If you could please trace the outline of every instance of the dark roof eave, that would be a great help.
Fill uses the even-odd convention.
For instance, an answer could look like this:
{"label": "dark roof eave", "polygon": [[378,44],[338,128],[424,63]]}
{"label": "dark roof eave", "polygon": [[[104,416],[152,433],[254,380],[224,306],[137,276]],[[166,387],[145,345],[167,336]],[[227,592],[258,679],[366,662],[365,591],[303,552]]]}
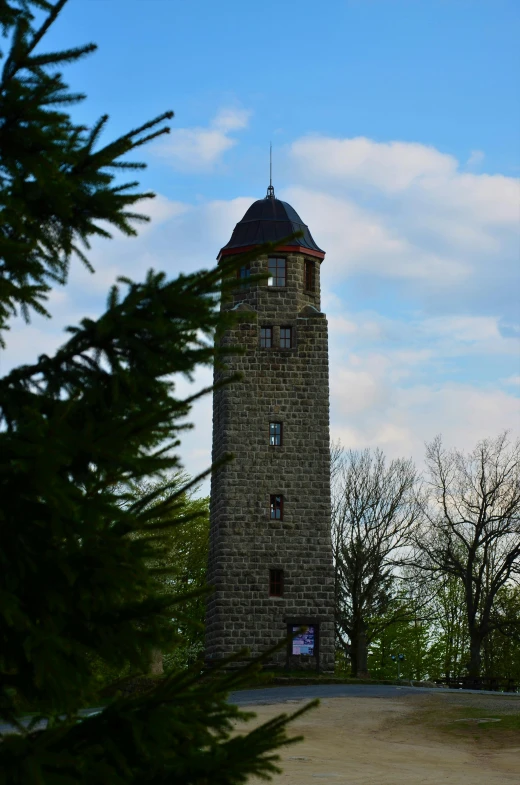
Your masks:
{"label": "dark roof eave", "polygon": [[[326,252],[319,250],[297,245],[287,245],[276,248],[276,251],[283,252],[290,252],[303,254],[313,256],[323,261]],[[253,245],[228,248],[230,247],[223,247],[220,251],[217,257],[217,261],[219,261],[225,256],[235,255],[253,250],[257,246]]]}

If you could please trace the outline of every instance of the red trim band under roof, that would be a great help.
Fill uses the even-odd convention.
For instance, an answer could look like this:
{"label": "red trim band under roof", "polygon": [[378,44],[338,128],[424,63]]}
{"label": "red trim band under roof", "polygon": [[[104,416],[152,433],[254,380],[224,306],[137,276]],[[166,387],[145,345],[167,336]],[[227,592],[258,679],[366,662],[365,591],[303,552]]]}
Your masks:
{"label": "red trim band under roof", "polygon": [[[274,250],[273,254],[277,252],[290,252],[313,256],[323,260],[325,256],[324,252],[319,251],[301,246],[282,246]],[[257,246],[253,245],[237,248],[226,248],[221,250],[217,258],[217,262],[224,256],[235,255],[252,250]]]}

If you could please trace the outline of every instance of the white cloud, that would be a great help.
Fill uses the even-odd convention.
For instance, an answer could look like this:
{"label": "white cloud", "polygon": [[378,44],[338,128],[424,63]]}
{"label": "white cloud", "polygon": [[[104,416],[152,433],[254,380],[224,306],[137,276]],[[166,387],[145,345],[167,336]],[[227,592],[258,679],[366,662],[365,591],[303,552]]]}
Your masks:
{"label": "white cloud", "polygon": [[519,181],[506,176],[460,172],[457,159],[428,146],[416,143],[394,142],[380,143],[366,138],[336,139],[320,136],[308,136],[295,141],[290,148],[290,155],[295,167],[294,173],[301,181],[323,189],[325,184],[351,192],[360,190],[393,200],[395,205],[402,204],[402,197],[410,208],[410,201],[422,210],[428,205],[445,214],[455,209],[468,219],[477,218],[487,224],[509,224],[518,227],[520,215],[520,186]]}
{"label": "white cloud", "polygon": [[465,165],[470,168],[478,166],[485,158],[484,152],[480,150],[472,150],[470,155]]}
{"label": "white cloud", "polygon": [[150,222],[146,224],[140,224],[138,228],[139,234],[142,238],[144,231],[156,229],[158,225],[163,223],[176,216],[181,215],[189,209],[189,206],[184,203],[170,200],[158,193],[154,198],[144,200],[137,204],[136,212],[142,213],[150,218]]}
{"label": "white cloud", "polygon": [[424,458],[424,443],[431,440],[440,432],[449,446],[468,449],[480,439],[496,435],[505,429],[520,433],[520,402],[518,398],[501,390],[480,388],[470,384],[453,383],[399,385],[396,380],[389,377],[388,368],[371,371],[368,363],[360,368],[333,372],[331,376],[331,435],[333,439],[340,439],[347,448],[381,447],[391,458],[412,456],[420,467]]}
{"label": "white cloud", "polygon": [[283,197],[300,211],[303,219],[311,222],[313,235],[320,246],[325,248],[327,254],[323,269],[325,282],[330,276],[337,283],[338,278],[343,279],[355,273],[411,281],[422,281],[424,285],[450,286],[463,280],[470,274],[471,269],[467,262],[450,255],[437,253],[405,236],[387,217],[376,212],[356,205],[353,199],[333,195],[300,186],[294,186],[283,191]]}
{"label": "white cloud", "polygon": [[509,226],[514,229],[518,230],[520,217],[520,184],[518,180],[500,175],[460,173],[447,182],[438,182],[431,186],[430,192],[437,205],[445,211],[456,209],[459,217],[464,217],[468,220],[479,219],[485,226],[502,225]]}
{"label": "white cloud", "polygon": [[320,136],[307,136],[293,143],[290,154],[311,176],[336,180],[348,180],[367,187],[374,187],[390,193],[401,191],[410,187],[415,181],[427,178],[448,177],[456,170],[457,162],[452,156],[441,153],[434,148],[420,144],[399,142],[378,143],[363,137],[348,139],[337,139]]}
{"label": "white cloud", "polygon": [[252,113],[249,110],[233,108],[224,108],[217,114],[212,123],[213,127],[218,129],[225,133],[235,130],[240,130],[246,128],[248,125],[249,119]]}
{"label": "white cloud", "polygon": [[[520,401],[513,388],[520,383],[520,376],[513,376],[500,380],[483,372],[489,359],[504,358],[503,362],[518,364],[520,341],[515,337],[501,335],[499,318],[464,315],[441,316],[423,319],[420,315],[392,319],[373,312],[349,312],[344,309],[329,316],[331,412],[331,436],[350,448],[380,447],[391,457],[412,456],[420,467],[423,463],[425,443],[441,433],[448,444],[467,449],[483,438],[507,429],[520,434]],[[467,381],[456,380],[459,361],[471,366],[466,370]],[[472,380],[472,372],[476,369],[485,376],[482,381]]]}
{"label": "white cloud", "polygon": [[242,130],[247,127],[251,112],[241,109],[223,108],[216,116],[207,128],[199,127],[172,129],[167,140],[156,144],[152,149],[168,163],[175,168],[182,171],[211,171],[221,159],[224,153],[236,144],[237,140],[229,136],[230,132]]}
{"label": "white cloud", "polygon": [[483,354],[511,354],[520,357],[520,340],[514,336],[507,336],[502,334],[498,317],[485,316],[455,315],[430,318],[424,320],[414,327],[426,337],[432,337],[442,341],[442,352],[457,352],[467,354],[476,352]]}
{"label": "white cloud", "polygon": [[503,312],[504,318],[518,319],[517,294],[520,284],[520,182],[512,177],[464,172],[456,159],[431,147],[415,143],[395,142],[381,143],[365,138],[337,139],[320,136],[304,136],[289,147],[292,185],[284,194],[311,227],[314,238],[328,253],[322,270],[324,285],[333,289],[343,280],[364,276],[372,293],[383,295],[389,280],[399,286],[400,295],[433,312],[480,311]]}
{"label": "white cloud", "polygon": [[419,364],[457,357],[474,358],[490,356],[496,358],[502,355],[509,363],[508,356],[514,361],[520,362],[520,336],[502,333],[498,317],[459,315],[451,315],[425,318],[421,316],[405,315],[401,318],[391,318],[372,312],[347,313],[344,304],[339,311],[336,305],[328,315],[331,352],[336,352],[341,363],[346,345],[349,352],[361,353],[366,359],[369,352],[377,351],[384,352],[386,358],[390,360],[395,372],[402,374],[402,365]]}

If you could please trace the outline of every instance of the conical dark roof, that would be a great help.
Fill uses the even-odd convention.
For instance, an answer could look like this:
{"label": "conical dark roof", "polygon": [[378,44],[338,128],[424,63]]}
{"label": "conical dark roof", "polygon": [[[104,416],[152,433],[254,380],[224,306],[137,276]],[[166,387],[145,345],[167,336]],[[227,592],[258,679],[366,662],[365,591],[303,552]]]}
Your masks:
{"label": "conical dark roof", "polygon": [[303,222],[291,205],[274,197],[274,190],[270,187],[266,198],[255,201],[249,208],[240,222],[236,225],[230,240],[220,251],[218,258],[248,250],[267,242],[276,242],[298,231],[302,231],[303,235],[288,242],[280,251],[299,251],[322,259],[325,255],[324,251],[317,246],[307,226]]}

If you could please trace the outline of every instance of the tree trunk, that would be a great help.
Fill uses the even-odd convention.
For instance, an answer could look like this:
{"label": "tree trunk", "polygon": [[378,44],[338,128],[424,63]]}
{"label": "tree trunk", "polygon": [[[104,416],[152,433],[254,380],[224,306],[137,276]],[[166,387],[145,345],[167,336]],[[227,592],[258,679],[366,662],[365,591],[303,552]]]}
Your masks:
{"label": "tree trunk", "polygon": [[444,671],[445,679],[448,680],[452,675],[452,658],[453,642],[453,638],[449,637],[447,640],[446,645],[444,661]]}
{"label": "tree trunk", "polygon": [[481,652],[482,640],[480,636],[473,633],[470,638],[470,659],[468,667],[468,675],[473,678],[477,678],[480,676],[481,664]]}
{"label": "tree trunk", "polygon": [[350,651],[351,669],[351,677],[355,678],[357,675],[357,661],[358,663],[357,654],[357,648],[355,644],[355,640],[352,638],[351,653]]}
{"label": "tree trunk", "polygon": [[164,671],[163,668],[163,657],[162,652],[158,649],[154,649],[151,655],[149,669],[149,675],[155,676],[162,675]]}
{"label": "tree trunk", "polygon": [[352,676],[356,678],[369,678],[368,667],[368,646],[366,636],[366,628],[364,622],[360,621],[354,626],[352,644]]}
{"label": "tree trunk", "polygon": [[366,638],[366,633],[365,629],[361,629],[358,635],[357,648],[358,652],[357,661],[357,677],[365,679],[369,678],[368,667],[368,646]]}

